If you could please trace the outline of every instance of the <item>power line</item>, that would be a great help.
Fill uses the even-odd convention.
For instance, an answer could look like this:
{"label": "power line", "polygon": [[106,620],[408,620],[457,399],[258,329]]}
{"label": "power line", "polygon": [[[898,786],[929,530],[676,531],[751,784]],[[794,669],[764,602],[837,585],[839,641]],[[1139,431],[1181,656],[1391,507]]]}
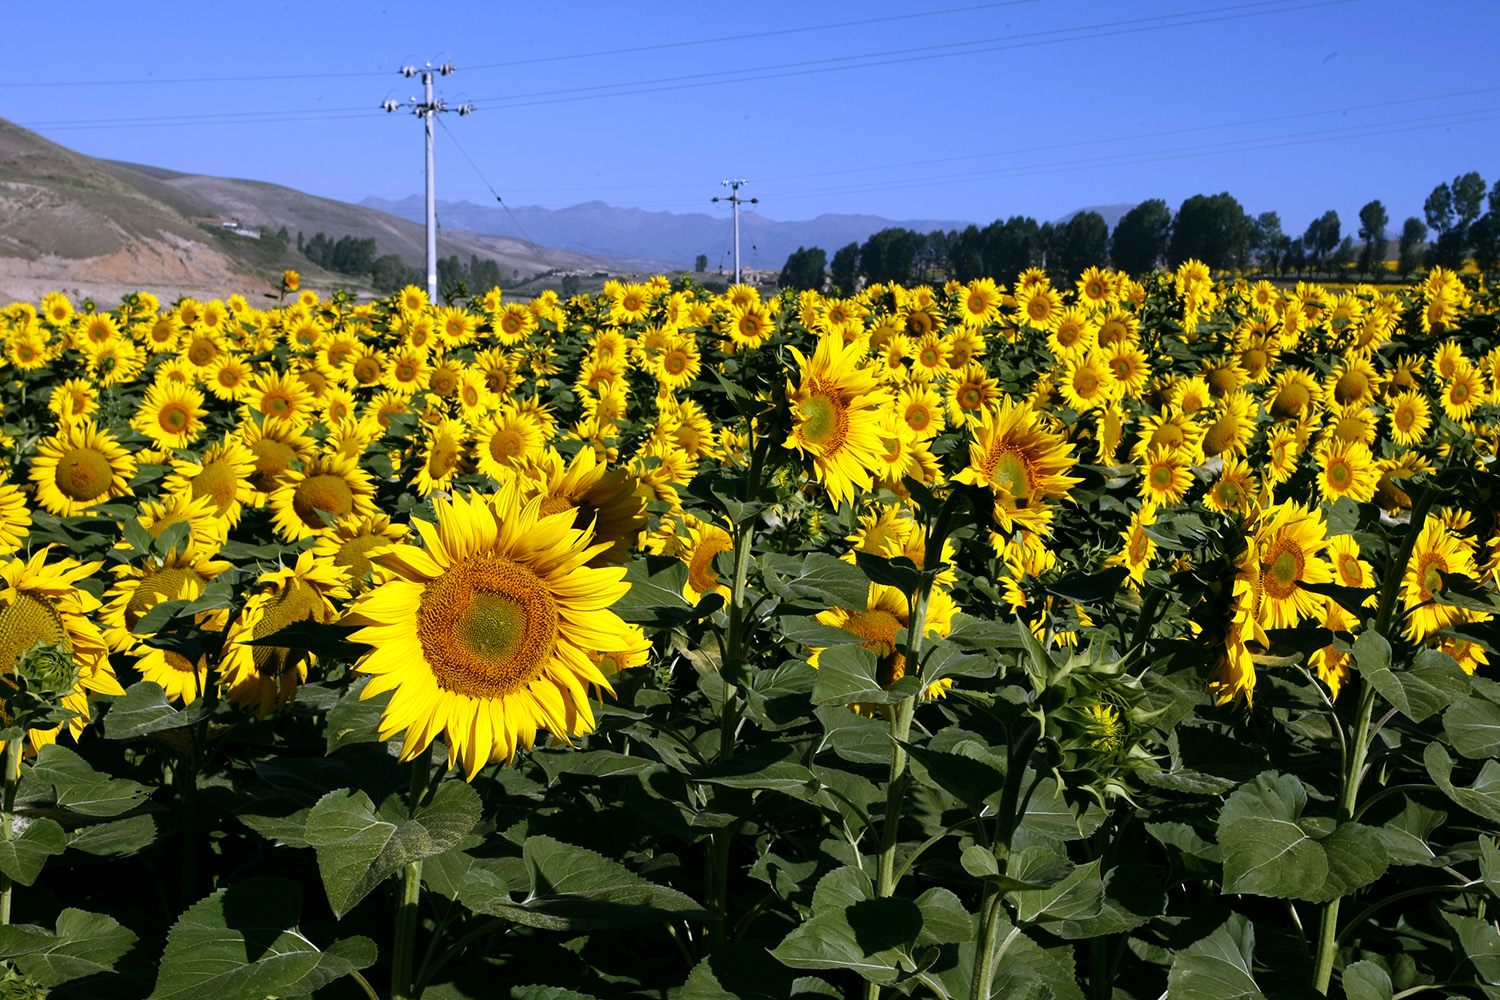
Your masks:
{"label": "power line", "polygon": [[488,180],[475,162],[467,153],[459,143],[456,137],[440,118],[439,123],[464,158],[468,162],[475,172],[520,231],[523,237],[534,246],[541,246],[529,234],[521,223]]}
{"label": "power line", "polygon": [[[1133,165],[1171,160],[1192,156],[1216,155],[1254,150],[1281,148],[1347,139],[1389,135],[1462,124],[1475,124],[1500,118],[1500,107],[1456,113],[1465,116],[1479,116],[1461,120],[1435,120],[1432,116],[1402,120],[1418,124],[1387,123],[1284,135],[1244,139],[1164,150],[1152,150],[1027,165],[968,173],[777,193],[779,199],[787,200],[843,193],[863,193],[906,189],[934,184],[1029,176],[1042,173],[1110,166]],[[1451,115],[1437,118],[1450,119],[1456,117]],[[1332,135],[1336,131],[1350,134]]]}
{"label": "power line", "polygon": [[[1288,6],[1294,0],[1259,0],[1255,2],[1168,15],[1164,15],[920,47],[907,46],[893,50],[740,69],[698,73],[611,84],[540,91],[480,99],[486,104],[506,109],[670,91],[700,86],[709,81],[738,83],[855,69],[886,67],[891,65],[1027,48],[1193,26],[1352,3],[1357,0],[1320,0]],[[1160,23],[1168,18],[1178,18],[1172,23]],[[838,63],[858,63],[854,65],[829,65]]]}
{"label": "power line", "polygon": [[[467,71],[506,69],[511,67],[698,46],[781,36],[980,11],[1035,3],[1039,0],[1006,0],[996,2],[874,18],[730,35],[613,49],[538,57],[465,67]],[[272,81],[371,77],[386,75],[389,70],[299,74],[275,74],[251,76],[151,78],[147,79],[96,81],[32,81],[0,82],[0,88],[120,86],[168,84]]]}

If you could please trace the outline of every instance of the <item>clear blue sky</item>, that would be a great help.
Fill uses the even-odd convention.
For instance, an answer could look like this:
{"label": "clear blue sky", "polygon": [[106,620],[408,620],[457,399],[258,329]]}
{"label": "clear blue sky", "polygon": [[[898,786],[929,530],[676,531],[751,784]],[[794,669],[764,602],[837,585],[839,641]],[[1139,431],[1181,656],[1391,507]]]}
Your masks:
{"label": "clear blue sky", "polygon": [[160,2],[144,5],[87,2],[8,5],[0,73],[0,115],[84,153],[200,173],[267,180],[342,200],[419,194],[424,188],[421,125],[410,114],[383,114],[378,104],[421,92],[396,72],[402,64],[452,59],[459,71],[439,83],[449,102],[474,101],[474,116],[447,115],[438,133],[439,198],[493,202],[482,176],[512,205],[566,206],[592,200],[656,210],[725,212],[709,202],[724,177],[745,176],[764,216],[788,221],[834,212],[985,222],[1020,212],[1046,221],[1080,207],[1163,197],[1174,208],[1190,195],[1229,190],[1252,213],[1276,209],[1290,233],[1332,207],[1352,233],[1361,204],[1380,197],[1397,228],[1437,183],[1476,169],[1492,184],[1500,174],[1500,3],[1495,0],[1238,0],[817,2],[774,0],[735,5],[664,3],[346,3]]}

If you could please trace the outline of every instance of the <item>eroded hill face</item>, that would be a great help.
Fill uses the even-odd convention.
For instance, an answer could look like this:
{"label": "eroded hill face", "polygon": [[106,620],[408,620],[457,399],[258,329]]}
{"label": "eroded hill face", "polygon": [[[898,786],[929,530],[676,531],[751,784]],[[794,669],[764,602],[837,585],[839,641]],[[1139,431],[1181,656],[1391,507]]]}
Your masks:
{"label": "eroded hill face", "polygon": [[[0,118],[0,302],[35,300],[52,289],[108,303],[131,291],[149,290],[168,302],[182,295],[219,298],[239,291],[254,300],[272,289],[284,268],[301,270],[308,288],[366,290],[367,280],[322,271],[297,252],[193,223],[192,218],[234,218],[246,230],[273,233],[285,226],[293,245],[297,234],[375,238],[378,254],[396,254],[415,267],[425,262],[424,226],[369,207],[350,204],[259,181],[204,176],[84,156]],[[545,273],[625,272],[660,269],[652,262],[626,261],[537,246],[519,239],[478,235],[449,229],[439,234],[439,255],[496,261],[507,280]]]}

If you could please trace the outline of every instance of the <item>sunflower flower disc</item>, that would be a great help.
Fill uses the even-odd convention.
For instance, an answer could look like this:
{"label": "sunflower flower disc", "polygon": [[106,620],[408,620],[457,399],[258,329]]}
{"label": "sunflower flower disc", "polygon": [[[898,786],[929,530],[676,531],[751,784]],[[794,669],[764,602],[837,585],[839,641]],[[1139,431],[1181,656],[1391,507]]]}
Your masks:
{"label": "sunflower flower disc", "polygon": [[588,687],[613,690],[589,651],[627,650],[639,645],[639,635],[608,608],[628,591],[621,569],[585,566],[609,544],[594,545],[591,533],[573,528],[573,510],[542,517],[540,496],[523,502],[514,484],[494,496],[472,496],[436,501],[437,526],[417,522],[426,550],[403,544],[372,553],[370,560],[388,570],[392,578],[357,600],[345,622],[364,626],[350,638],[376,647],[356,667],[373,678],[361,697],[394,692],[378,731],[382,740],[404,730],[403,759],[411,759],[441,735],[448,745],[450,764],[462,767],[470,781],[487,762],[511,760],[518,748],[531,748],[541,728],[564,740],[594,728]]}

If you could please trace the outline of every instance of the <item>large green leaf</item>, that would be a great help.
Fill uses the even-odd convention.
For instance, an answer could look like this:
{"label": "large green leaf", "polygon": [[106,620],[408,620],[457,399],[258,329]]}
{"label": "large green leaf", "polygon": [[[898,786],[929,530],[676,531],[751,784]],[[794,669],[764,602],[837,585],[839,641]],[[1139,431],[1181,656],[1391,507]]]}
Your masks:
{"label": "large green leaf", "polygon": [[1358,961],[1347,966],[1342,975],[1342,983],[1347,1000],[1392,1000],[1394,988],[1387,972],[1372,961]]}
{"label": "large green leaf", "polygon": [[1433,742],[1428,745],[1423,754],[1425,768],[1433,781],[1448,797],[1459,805],[1492,822],[1500,823],[1500,761],[1486,760],[1475,780],[1469,787],[1455,785],[1452,779],[1454,760],[1441,743]]}
{"label": "large green leaf", "polygon": [[368,683],[368,678],[360,678],[347,693],[328,713],[326,725],[326,752],[331,754],[345,745],[379,741],[376,734],[381,716],[391,697],[392,692],[385,692],[368,700],[362,700],[361,695]]}
{"label": "large green leaf", "polygon": [[1360,635],[1353,644],[1354,655],[1360,672],[1391,705],[1414,721],[1421,722],[1468,693],[1470,688],[1469,677],[1450,656],[1434,650],[1422,650],[1407,669],[1396,670],[1391,667],[1391,648],[1386,639],[1378,633],[1369,631]]}
{"label": "large green leaf", "polygon": [[730,942],[716,948],[694,967],[682,989],[676,994],[677,1000],[783,1000],[791,995],[795,977],[789,968],[775,959],[764,946],[747,942]]}
{"label": "large green leaf", "polygon": [[1066,917],[1049,926],[1048,930],[1068,940],[1078,940],[1125,932],[1145,923],[1165,910],[1167,899],[1165,889],[1149,867],[1143,865],[1127,864],[1113,868],[1105,874],[1103,881],[1104,892],[1099,912],[1091,915]]}
{"label": "large green leaf", "polygon": [[124,696],[113,700],[104,720],[104,734],[111,739],[132,739],[163,731],[182,728],[193,724],[213,713],[214,701],[206,698],[195,700],[193,705],[179,709],[170,704],[162,687],[152,682],[142,681],[128,688]]}
{"label": "large green leaf", "polygon": [[34,926],[12,925],[0,927],[0,960],[12,961],[24,973],[40,985],[51,987],[73,980],[112,970],[118,960],[130,950],[137,939],[135,934],[107,915],[66,908],[58,915],[55,933]]}
{"label": "large green leaf", "polygon": [[470,882],[461,889],[460,900],[476,911],[507,918],[528,926],[572,932],[670,922],[685,919],[702,920],[709,914],[689,896],[629,871],[626,867],[597,853],[544,836],[530,836],[523,845],[523,858],[531,886],[521,888],[520,899],[511,899],[511,886],[488,870],[472,870]]}
{"label": "large green leaf", "polygon": [[32,885],[45,864],[48,857],[63,853],[67,846],[67,839],[64,829],[55,821],[48,818],[39,818],[31,821],[18,837],[8,841],[0,839],[0,871],[16,882],[26,886]]}
{"label": "large green leaf", "polygon": [[1089,920],[1097,917],[1102,913],[1104,902],[1104,884],[1099,874],[1100,860],[1096,860],[1076,867],[1066,879],[1049,888],[1015,893],[1017,921],[1026,925],[1067,920]]}
{"label": "large green leaf", "polygon": [[915,677],[904,677],[887,689],[882,689],[877,676],[877,660],[873,652],[857,645],[843,645],[824,650],[819,656],[817,678],[814,685],[812,699],[815,705],[834,705],[860,703],[897,704],[921,686]]}
{"label": "large green leaf", "polygon": [[1500,706],[1487,699],[1474,696],[1457,699],[1446,711],[1443,718],[1444,732],[1452,746],[1463,756],[1473,759],[1484,759],[1500,757]]}
{"label": "large green leaf", "polygon": [[777,791],[804,798],[818,788],[818,779],[807,767],[788,758],[796,756],[799,751],[797,744],[780,741],[767,743],[708,767],[694,770],[691,776],[693,781],[724,787]]}
{"label": "large green leaf", "polygon": [[854,564],[825,553],[815,552],[804,559],[799,576],[785,582],[785,589],[798,598],[808,599],[825,606],[862,610],[868,605],[869,581],[862,570]]}
{"label": "large green leaf", "polygon": [[1168,977],[1168,995],[1174,1000],[1263,1000],[1264,996],[1259,989],[1251,972],[1255,930],[1246,917],[1236,913],[1209,935],[1184,949],[1175,956]]}
{"label": "large green leaf", "polygon": [[468,835],[480,818],[481,806],[478,794],[464,782],[442,781],[432,799],[409,818],[401,815],[406,809],[396,796],[378,811],[366,792],[345,789],[327,793],[309,812],[305,830],[306,841],[317,850],[318,862],[328,899],[336,915],[342,917],[382,881],[408,863],[448,850]]}
{"label": "large green leaf", "polygon": [[57,744],[50,744],[42,748],[22,782],[33,781],[51,785],[55,791],[57,806],[80,815],[92,817],[116,816],[138,806],[151,792],[145,785],[126,779],[115,779],[96,771],[74,751]]}
{"label": "large green leaf", "polygon": [[1307,793],[1297,777],[1268,771],[1235,791],[1226,801],[1219,818],[1218,841],[1224,861],[1224,891],[1324,902],[1347,894],[1381,877],[1388,863],[1381,838],[1374,831],[1355,823],[1343,823],[1325,837],[1314,836],[1320,830],[1301,821]]}
{"label": "large green leaf", "polygon": [[908,970],[915,966],[912,954],[923,931],[924,914],[914,901],[897,897],[875,898],[868,875],[849,866],[831,872],[820,881],[814,896],[811,916],[793,929],[770,954],[790,968],[817,970],[850,970],[873,983],[893,983],[901,976],[903,962]]}
{"label": "large green leaf", "polygon": [[134,854],[156,841],[158,832],[157,817],[149,812],[85,826],[69,836],[67,847],[98,856],[125,856]]}
{"label": "large green leaf", "polygon": [[1403,810],[1375,830],[1385,844],[1386,853],[1393,864],[1438,867],[1453,863],[1452,857],[1438,854],[1430,842],[1431,834],[1447,819],[1447,813],[1427,807],[1407,796]]}
{"label": "large green leaf", "polygon": [[375,943],[361,936],[341,940],[321,950],[297,929],[302,906],[302,889],[290,878],[254,878],[219,890],[189,908],[171,929],[151,1000],[261,1000],[307,996],[336,979],[373,964],[377,957]]}

